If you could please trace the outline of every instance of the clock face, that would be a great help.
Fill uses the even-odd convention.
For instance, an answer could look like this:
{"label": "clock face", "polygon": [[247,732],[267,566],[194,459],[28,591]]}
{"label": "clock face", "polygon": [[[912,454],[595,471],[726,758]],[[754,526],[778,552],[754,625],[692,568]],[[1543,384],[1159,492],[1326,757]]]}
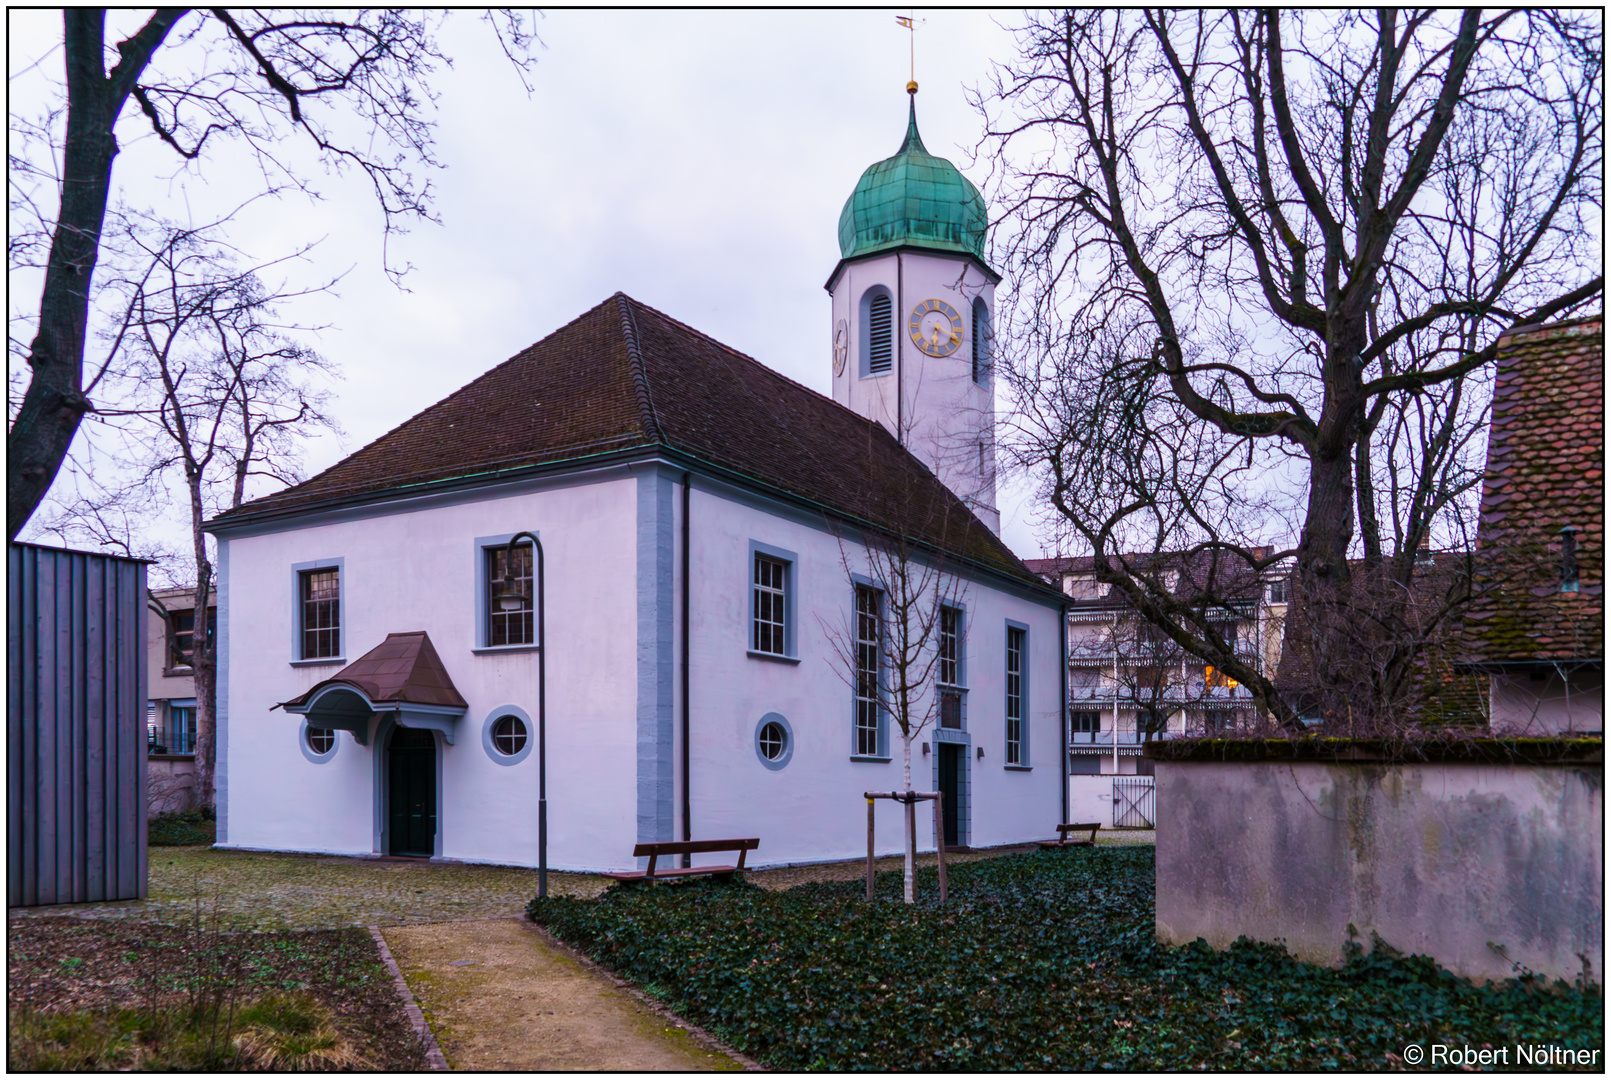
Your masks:
{"label": "clock face", "polygon": [[837,324],[833,344],[834,372],[836,376],[843,374],[845,368],[848,352],[848,325],[846,319],[840,319]]}
{"label": "clock face", "polygon": [[957,351],[962,342],[962,320],[956,309],[943,301],[935,299],[921,301],[912,311],[908,323],[909,335],[916,346],[927,355],[937,357],[949,356]]}

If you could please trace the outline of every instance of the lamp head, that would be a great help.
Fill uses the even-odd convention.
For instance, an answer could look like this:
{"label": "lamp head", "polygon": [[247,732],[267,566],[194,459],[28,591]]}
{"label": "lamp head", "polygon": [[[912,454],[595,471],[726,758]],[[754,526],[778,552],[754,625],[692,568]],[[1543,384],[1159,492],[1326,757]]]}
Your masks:
{"label": "lamp head", "polygon": [[529,606],[529,600],[525,593],[522,582],[505,577],[500,585],[496,599],[498,607],[503,612],[513,612],[523,610]]}

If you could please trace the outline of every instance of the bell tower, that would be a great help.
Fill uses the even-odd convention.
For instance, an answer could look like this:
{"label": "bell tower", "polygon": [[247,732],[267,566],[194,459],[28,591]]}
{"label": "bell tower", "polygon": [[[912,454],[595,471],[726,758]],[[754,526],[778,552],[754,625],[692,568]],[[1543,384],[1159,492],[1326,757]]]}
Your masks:
{"label": "bell tower", "polygon": [[908,83],[909,113],[905,138],[896,154],[867,167],[844,206],[838,228],[841,258],[825,287],[832,297],[833,399],[884,425],[996,533],[1001,530],[996,498],[991,330],[995,314],[995,287],[1001,278],[983,259],[987,213],[980,191],[947,160],[928,153],[919,134],[915,113],[916,81]]}

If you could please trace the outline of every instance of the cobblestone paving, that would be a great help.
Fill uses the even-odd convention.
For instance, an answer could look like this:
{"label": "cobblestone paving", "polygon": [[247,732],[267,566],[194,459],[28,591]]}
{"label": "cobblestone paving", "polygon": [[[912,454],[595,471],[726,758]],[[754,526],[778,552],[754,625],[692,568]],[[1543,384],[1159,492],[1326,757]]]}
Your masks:
{"label": "cobblestone paving", "polygon": [[[199,914],[207,924],[231,930],[323,929],[354,925],[398,926],[521,916],[537,889],[537,871],[521,868],[446,863],[434,864],[325,856],[211,850],[206,847],[151,847],[148,900],[140,901],[8,909],[8,919],[63,915],[87,918],[131,919],[175,925],[191,923]],[[856,861],[758,870],[746,875],[754,885],[780,890],[812,880],[854,880],[863,876],[865,861]],[[549,872],[550,895],[587,897],[599,895],[611,882],[597,875]],[[1127,830],[1099,833],[1100,845],[1153,843],[1153,831]],[[949,855],[951,865],[1032,849],[1026,846]],[[877,859],[878,871],[899,868],[899,857]],[[934,865],[933,853],[919,856],[919,865]]]}

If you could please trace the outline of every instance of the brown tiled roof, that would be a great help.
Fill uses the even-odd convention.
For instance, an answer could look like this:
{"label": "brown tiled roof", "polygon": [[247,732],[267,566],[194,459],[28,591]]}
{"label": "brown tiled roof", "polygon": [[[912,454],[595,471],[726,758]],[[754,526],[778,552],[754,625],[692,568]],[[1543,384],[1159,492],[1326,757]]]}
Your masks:
{"label": "brown tiled roof", "polygon": [[383,703],[445,706],[463,709],[467,704],[455,687],[427,634],[422,631],[389,634],[383,643],[344,668],[333,677],[317,684],[298,697],[281,704],[285,707],[306,704],[318,691],[332,684],[346,684],[360,689],[375,706]]}
{"label": "brown tiled roof", "polygon": [[[1488,678],[1458,669],[1454,663],[1461,627],[1451,608],[1464,594],[1471,571],[1470,551],[1421,552],[1414,567],[1407,609],[1397,613],[1391,601],[1399,592],[1392,584],[1373,583],[1364,560],[1350,560],[1354,601],[1361,608],[1354,621],[1361,637],[1350,646],[1362,650],[1358,662],[1373,663],[1368,650],[1382,649],[1382,658],[1400,648],[1417,644],[1420,650],[1403,697],[1394,703],[1396,720],[1432,726],[1484,724],[1488,714]],[[1275,680],[1277,688],[1301,713],[1313,708],[1324,696],[1317,685],[1308,612],[1294,574],[1283,630],[1282,647]],[[1377,618],[1404,618],[1403,640],[1372,639]],[[1352,676],[1363,681],[1366,673],[1356,669]]]}
{"label": "brown tiled roof", "polygon": [[[1603,518],[1604,514],[1603,437],[1603,316],[1516,330],[1500,340],[1478,539],[1477,597],[1466,614],[1463,644],[1468,662],[1486,664],[1603,660]],[[1561,528],[1577,527],[1578,593],[1560,592]]]}
{"label": "brown tiled roof", "polygon": [[662,313],[619,293],[309,481],[224,512],[208,524],[223,526],[375,500],[432,487],[499,480],[535,466],[575,462],[617,452],[663,448],[707,464],[757,488],[796,497],[845,519],[904,532],[951,554],[1036,585],[1042,584],[973,513],[883,427]]}
{"label": "brown tiled roof", "polygon": [[[1222,551],[1200,550],[1188,556],[1174,551],[1130,553],[1116,553],[1109,556],[1110,563],[1116,570],[1128,566],[1132,574],[1145,575],[1157,570],[1175,570],[1181,573],[1172,592],[1177,597],[1191,596],[1194,586],[1219,602],[1240,608],[1258,602],[1262,580],[1269,580],[1271,575],[1284,576],[1286,571],[1266,571],[1263,577],[1250,570],[1245,560]],[[1066,573],[1093,574],[1095,557],[1088,555],[1025,560],[1025,566],[1055,586],[1061,587],[1061,576]],[[1122,593],[1114,592],[1100,598],[1066,601],[1075,606],[1096,608],[1127,607],[1129,602]],[[1263,547],[1254,549],[1261,557],[1267,557],[1274,549]]]}

